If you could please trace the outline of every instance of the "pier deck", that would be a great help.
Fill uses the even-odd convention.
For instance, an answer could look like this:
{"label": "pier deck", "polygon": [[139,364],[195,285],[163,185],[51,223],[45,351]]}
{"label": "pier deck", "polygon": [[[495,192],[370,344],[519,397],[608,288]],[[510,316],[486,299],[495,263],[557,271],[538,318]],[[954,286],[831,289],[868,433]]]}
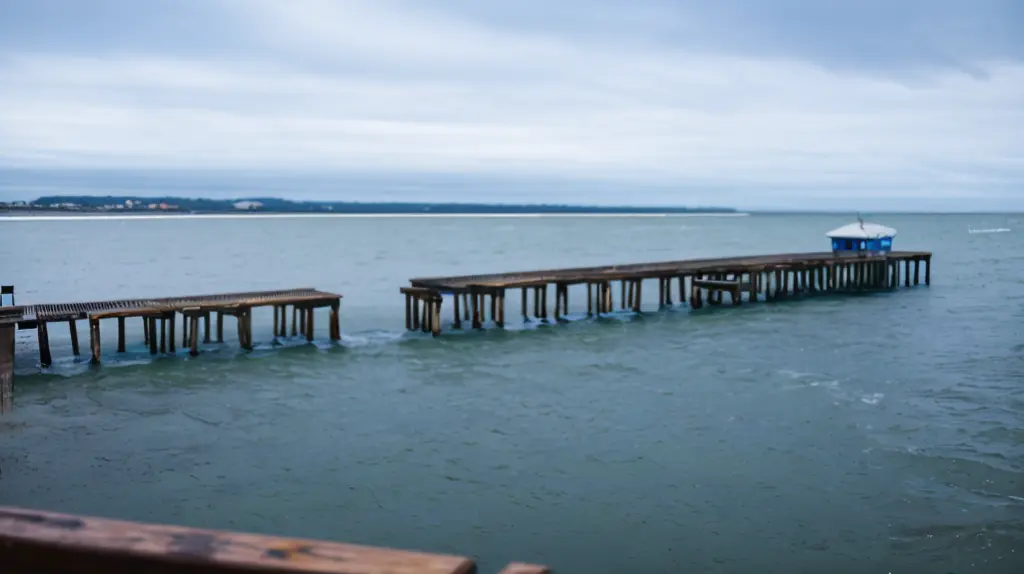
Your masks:
{"label": "pier deck", "polygon": [[678,281],[680,304],[688,300],[692,309],[703,308],[705,292],[710,305],[721,304],[723,294],[728,293],[733,304],[741,304],[745,292],[751,302],[763,294],[768,301],[806,292],[854,291],[898,288],[902,265],[905,286],[919,283],[921,262],[925,264],[925,284],[930,284],[931,253],[922,251],[894,251],[885,253],[865,254],[823,252],[778,254],[684,260],[444,277],[425,277],[410,279],[410,286],[400,289],[406,299],[406,329],[440,334],[440,310],[446,294],[453,298],[453,328],[460,329],[463,320],[471,320],[474,328],[481,328],[486,316],[486,299],[490,297],[490,319],[498,327],[504,325],[505,290],[521,289],[523,321],[530,321],[529,292],[533,291],[533,317],[543,322],[548,320],[547,294],[551,285],[555,286],[554,320],[561,320],[568,309],[568,286],[587,285],[587,315],[609,313],[614,310],[612,282],[620,283],[621,309],[642,312],[642,287],[644,280],[659,280],[659,309],[672,305],[672,281]]}
{"label": "pier deck", "polygon": [[[470,558],[332,542],[139,523],[21,509],[0,507],[0,561],[6,574],[35,574],[43,572],[148,572],[166,574],[236,574],[260,572],[270,574],[472,574],[478,569]],[[512,562],[500,574],[550,574],[548,567]]]}
{"label": "pier deck", "polygon": [[76,321],[88,320],[93,364],[101,360],[100,320],[116,318],[118,330],[117,352],[126,352],[125,323],[128,318],[142,318],[144,343],[148,345],[151,354],[175,352],[175,325],[177,314],[182,316],[182,347],[189,349],[192,355],[198,354],[200,339],[200,321],[204,325],[202,342],[209,343],[214,339],[210,316],[216,317],[215,342],[223,342],[224,316],[236,318],[239,342],[243,349],[253,349],[251,314],[255,307],[274,307],[274,338],[287,336],[287,309],[292,308],[291,336],[302,334],[310,341],[314,337],[314,309],[330,307],[329,327],[331,340],[340,340],[339,312],[341,295],[309,288],[259,291],[187,296],[30,305],[5,308],[8,322],[16,323],[18,329],[37,329],[41,366],[46,367],[52,363],[48,333],[49,323],[66,322],[69,326],[73,354],[80,354]]}

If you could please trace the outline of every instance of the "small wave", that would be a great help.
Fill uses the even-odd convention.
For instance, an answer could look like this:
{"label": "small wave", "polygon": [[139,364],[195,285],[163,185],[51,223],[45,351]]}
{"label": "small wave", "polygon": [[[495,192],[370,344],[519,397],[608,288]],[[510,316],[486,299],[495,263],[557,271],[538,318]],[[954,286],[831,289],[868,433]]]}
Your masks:
{"label": "small wave", "polygon": [[385,344],[402,340],[404,333],[395,331],[367,331],[353,334],[342,334],[342,344],[347,347],[361,347],[379,344]]}
{"label": "small wave", "polygon": [[1012,230],[1009,228],[993,228],[977,229],[973,229],[969,228],[968,230],[969,234],[981,234],[1002,233],[1009,232]]}
{"label": "small wave", "polygon": [[860,399],[863,403],[870,405],[877,405],[884,397],[884,393],[872,393],[871,395],[865,396]]}

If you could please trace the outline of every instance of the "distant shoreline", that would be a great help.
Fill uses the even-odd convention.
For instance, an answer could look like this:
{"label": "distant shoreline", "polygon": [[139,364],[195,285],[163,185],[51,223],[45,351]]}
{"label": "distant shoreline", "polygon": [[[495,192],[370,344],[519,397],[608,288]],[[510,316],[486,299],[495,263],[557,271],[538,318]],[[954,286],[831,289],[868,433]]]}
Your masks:
{"label": "distant shoreline", "polygon": [[102,213],[80,214],[76,213],[27,215],[23,214],[14,215],[9,212],[0,214],[0,221],[46,221],[121,220],[188,219],[315,219],[344,218],[375,219],[416,218],[602,218],[649,218],[672,217],[747,217],[750,213],[738,212],[643,213],[639,212],[602,212],[474,213],[312,213],[290,212],[272,213],[266,212],[230,213]]}

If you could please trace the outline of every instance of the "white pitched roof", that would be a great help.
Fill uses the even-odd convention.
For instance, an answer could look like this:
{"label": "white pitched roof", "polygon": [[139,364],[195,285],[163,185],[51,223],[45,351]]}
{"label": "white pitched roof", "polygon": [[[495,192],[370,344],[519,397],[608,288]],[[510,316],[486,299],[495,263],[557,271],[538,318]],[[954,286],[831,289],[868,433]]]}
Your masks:
{"label": "white pitched roof", "polygon": [[849,224],[831,231],[826,234],[827,237],[832,238],[871,239],[882,237],[894,237],[897,233],[895,229],[877,224],[871,223],[864,223],[862,224],[858,222]]}

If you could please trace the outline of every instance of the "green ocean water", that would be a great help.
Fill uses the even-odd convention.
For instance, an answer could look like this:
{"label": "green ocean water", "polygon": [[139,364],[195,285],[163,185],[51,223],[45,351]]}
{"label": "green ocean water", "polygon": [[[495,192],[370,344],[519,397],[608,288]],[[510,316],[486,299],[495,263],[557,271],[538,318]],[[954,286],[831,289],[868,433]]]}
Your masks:
{"label": "green ocean water", "polygon": [[[19,304],[310,286],[343,293],[341,345],[330,345],[324,318],[314,344],[271,345],[271,311],[254,316],[255,352],[243,354],[230,339],[193,359],[183,354],[153,360],[143,347],[140,324],[130,324],[131,349],[123,356],[108,355],[97,369],[71,356],[65,328],[51,327],[55,366],[39,371],[33,331],[19,332],[15,410],[0,420],[0,503],[129,519],[323,538],[478,557],[482,572],[495,572],[511,559],[549,564],[559,572],[1024,572],[1024,242],[1020,215],[886,215],[871,219],[898,229],[897,248],[933,251],[932,285],[873,295],[833,296],[730,308],[656,310],[656,285],[645,286],[645,313],[538,328],[514,323],[504,331],[446,333],[438,339],[404,332],[403,286],[410,277],[827,249],[826,231],[849,222],[844,215],[755,215],[748,217],[408,218],[26,221],[0,220],[1,282],[16,284]],[[585,311],[583,290],[570,293],[570,312]],[[506,316],[518,317],[518,296],[511,294]],[[107,327],[103,349],[113,351],[115,329]]]}

